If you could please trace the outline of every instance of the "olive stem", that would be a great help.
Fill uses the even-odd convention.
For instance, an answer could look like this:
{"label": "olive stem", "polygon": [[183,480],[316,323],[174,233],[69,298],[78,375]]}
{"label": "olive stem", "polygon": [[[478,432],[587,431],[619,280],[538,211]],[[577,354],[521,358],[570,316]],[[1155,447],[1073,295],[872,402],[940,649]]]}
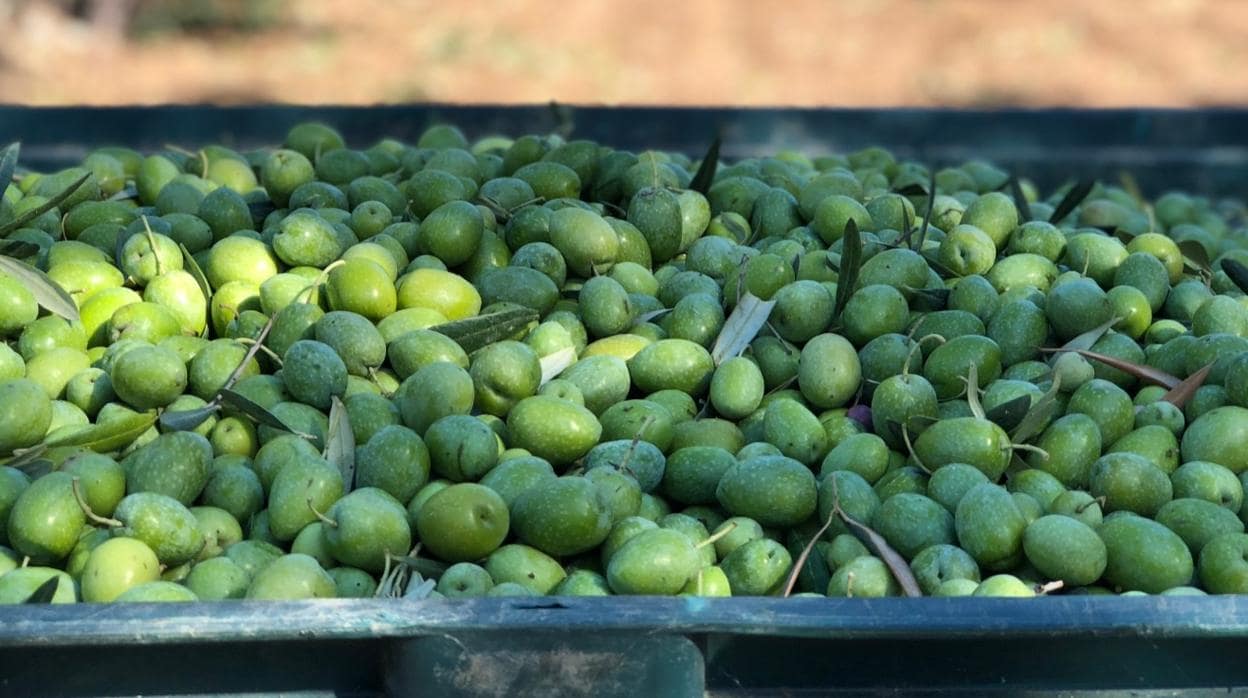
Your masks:
{"label": "olive stem", "polygon": [[83,496],[81,490],[79,477],[73,477],[71,481],[71,487],[76,501],[81,509],[88,519],[94,524],[116,528],[124,526],[124,523],[118,520],[100,516],[94,513]]}
{"label": "olive stem", "polygon": [[653,414],[645,418],[635,434],[629,447],[620,463],[616,466],[617,470],[622,471],[635,477],[634,472],[627,467],[639,444],[643,433],[655,419]]}
{"label": "olive stem", "polygon": [[912,444],[908,431],[907,420],[903,420],[900,424],[903,441],[911,458],[914,460],[918,468],[929,475],[933,472],[925,465],[915,451]]}
{"label": "olive stem", "polygon": [[1029,444],[1011,444],[1010,449],[1013,450],[1020,450],[1038,454],[1047,459],[1049,458],[1049,453],[1045,450],[1037,446]]}
{"label": "olive stem", "polygon": [[261,351],[265,353],[270,359],[276,363],[279,368],[283,366],[283,361],[275,352],[259,343],[255,340],[247,337],[239,337],[234,340],[245,345],[257,345]]}
{"label": "olive stem", "polygon": [[[237,382],[249,361],[254,358],[259,349],[271,330],[277,316],[276,311],[267,321],[254,340],[254,344],[250,347],[239,364],[235,368],[223,385],[222,390],[229,389]],[[218,403],[220,396],[220,392],[219,390],[213,401]]]}
{"label": "olive stem", "polygon": [[315,517],[325,525],[335,528],[339,526],[338,522],[327,516],[317,509],[309,497],[306,501],[308,507]]}
{"label": "olive stem", "polygon": [[713,544],[733,531],[738,526],[737,522],[730,522],[730,524],[707,538],[701,541],[694,546],[695,550]]}
{"label": "olive stem", "polygon": [[909,376],[909,367],[914,357],[915,351],[920,351],[923,343],[930,339],[936,339],[941,345],[947,341],[942,335],[934,333],[924,336],[914,341],[914,345],[909,350],[905,364],[903,366],[901,376]]}
{"label": "olive stem", "polygon": [[163,272],[160,255],[156,245],[153,232],[149,224],[147,216],[145,215],[140,217],[144,227],[146,237],[154,258],[154,262],[156,270],[156,275],[159,276],[163,274]]}
{"label": "olive stem", "polygon": [[1056,580],[1037,586],[1036,591],[1037,595],[1046,595],[1050,593],[1064,588],[1065,584],[1064,580]]}

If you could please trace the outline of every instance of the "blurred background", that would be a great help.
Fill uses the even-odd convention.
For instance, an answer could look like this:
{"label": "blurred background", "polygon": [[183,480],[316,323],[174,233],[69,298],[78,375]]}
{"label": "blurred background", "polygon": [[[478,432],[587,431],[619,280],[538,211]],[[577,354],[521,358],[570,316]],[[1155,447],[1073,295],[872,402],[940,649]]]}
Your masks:
{"label": "blurred background", "polygon": [[789,0],[775,4],[748,0],[562,0],[478,0],[0,0],[0,102],[38,105],[267,102],[365,104],[423,101],[445,102],[730,105],[869,106],[1197,106],[1244,103],[1248,92],[1248,1],[1231,0]]}

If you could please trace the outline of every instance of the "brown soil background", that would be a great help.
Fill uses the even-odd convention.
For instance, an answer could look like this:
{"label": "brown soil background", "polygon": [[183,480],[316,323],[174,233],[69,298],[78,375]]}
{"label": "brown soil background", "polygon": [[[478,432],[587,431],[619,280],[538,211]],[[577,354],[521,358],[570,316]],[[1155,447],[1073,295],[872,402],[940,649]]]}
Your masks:
{"label": "brown soil background", "polygon": [[1248,2],[1237,0],[811,0],[631,0],[627,1],[287,0],[283,26],[252,34],[164,35],[141,41],[118,40],[32,0],[0,0],[0,102],[46,105],[190,102],[271,102],[363,104],[422,101],[509,103],[571,102],[588,103],[846,106],[983,106],[988,105],[1187,106],[1248,103]]}

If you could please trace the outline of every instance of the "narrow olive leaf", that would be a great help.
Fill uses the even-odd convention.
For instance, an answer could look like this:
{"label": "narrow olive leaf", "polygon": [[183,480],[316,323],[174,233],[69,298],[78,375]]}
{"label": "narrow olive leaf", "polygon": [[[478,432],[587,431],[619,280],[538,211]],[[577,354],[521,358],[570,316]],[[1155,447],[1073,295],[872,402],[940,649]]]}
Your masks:
{"label": "narrow olive leaf", "polygon": [[672,308],[662,308],[650,312],[644,313],[638,317],[638,322],[649,322],[672,311]]}
{"label": "narrow olive leaf", "polygon": [[409,582],[408,586],[403,594],[403,598],[416,600],[425,599],[429,597],[436,587],[436,581],[432,579],[427,579],[415,584]]}
{"label": "narrow olive leaf", "polygon": [[930,172],[929,189],[929,197],[927,206],[925,210],[921,227],[917,246],[911,249],[922,250],[930,224],[934,209],[934,199],[937,194],[936,181],[936,170],[934,169]]}
{"label": "narrow olive leaf", "polygon": [[1200,369],[1190,375],[1174,387],[1169,389],[1160,399],[1170,403],[1181,410],[1204,383],[1210,372],[1214,362],[1210,362]]}
{"label": "narrow olive leaf", "polygon": [[210,302],[212,298],[212,291],[211,286],[205,274],[191,252],[186,248],[184,244],[179,243],[179,248],[182,254],[185,267],[195,280],[201,291],[205,299]]}
{"label": "narrow olive leaf", "polygon": [[1236,286],[1243,292],[1248,293],[1248,267],[1233,259],[1225,258],[1219,263],[1222,269]]}
{"label": "narrow olive leaf", "polygon": [[856,222],[851,217],[846,224],[843,237],[843,244],[840,263],[841,270],[838,276],[834,310],[834,317],[839,318],[854,291],[862,262],[862,240]]}
{"label": "narrow olive leaf", "polygon": [[1072,351],[1086,358],[1100,362],[1129,374],[1141,380],[1169,389],[1176,387],[1181,381],[1177,378],[1165,372],[1150,366],[1135,363],[1116,357],[1091,351],[1075,349],[1059,349],[1043,348],[1039,351],[1048,353],[1068,351]]}
{"label": "narrow olive leaf", "polygon": [[58,588],[61,580],[60,575],[54,575],[43,583],[22,602],[24,604],[47,604],[51,603]]}
{"label": "narrow olive leaf", "polygon": [[794,563],[782,593],[782,597],[789,597],[816,544],[823,536],[837,517],[840,509],[838,500],[829,512],[821,527],[814,533],[801,552]]}
{"label": "narrow olive leaf", "polygon": [[137,187],[133,185],[127,185],[107,199],[109,201],[123,201],[137,199],[138,195]]}
{"label": "narrow olive leaf", "polygon": [[930,302],[942,307],[946,306],[949,297],[951,294],[951,289],[945,288],[925,288],[913,290],[913,295],[925,298]]}
{"label": "narrow olive leaf", "polygon": [[985,416],[988,420],[993,422],[1008,432],[1018,426],[1029,411],[1031,404],[1031,397],[1027,395],[1022,395],[1000,404],[987,411]]}
{"label": "narrow olive leaf", "polygon": [[1147,201],[1144,196],[1135,177],[1129,171],[1123,170],[1118,173],[1119,182],[1123,189],[1137,204],[1146,205]]}
{"label": "narrow olive leaf", "polygon": [[165,429],[173,431],[192,431],[220,410],[220,405],[211,403],[206,406],[190,410],[168,411],[162,413],[159,418],[159,424]]}
{"label": "narrow olive leaf", "polygon": [[1125,245],[1130,243],[1136,236],[1135,234],[1120,227],[1113,227],[1112,230],[1106,231]]}
{"label": "narrow olive leaf", "polygon": [[911,183],[892,190],[895,193],[908,198],[916,196],[929,196],[929,190],[920,184],[916,183]]}
{"label": "narrow olive leaf", "polygon": [[422,558],[413,553],[401,558],[394,558],[393,562],[404,566],[423,577],[436,579],[441,577],[449,568],[448,564],[427,558]]}
{"label": "narrow olive leaf", "polygon": [[549,104],[550,111],[555,123],[554,132],[566,140],[575,130],[574,110],[568,105],[552,100]]}
{"label": "narrow olive leaf", "polygon": [[40,251],[40,247],[36,244],[20,240],[15,240],[5,239],[0,241],[0,255],[4,255],[16,258],[25,258],[36,254]]}
{"label": "narrow olive leaf", "polygon": [[1093,179],[1083,179],[1076,183],[1066,194],[1055,208],[1048,221],[1053,224],[1058,224],[1074,211],[1091,192],[1096,183]]}
{"label": "narrow olive leaf", "polygon": [[45,309],[72,322],[80,321],[78,309],[74,301],[65,290],[40,270],[17,259],[0,255],[0,272],[7,273],[33,294],[38,304]]}
{"label": "narrow olive leaf", "polygon": [[577,360],[575,347],[567,347],[542,357],[539,362],[542,374],[540,384],[544,385],[559,375]]}
{"label": "narrow olive leaf", "polygon": [[726,216],[721,219],[723,226],[733,235],[733,239],[739,244],[745,244],[750,237],[751,233],[748,227],[744,226],[733,217]]}
{"label": "narrow olive leaf", "polygon": [[911,242],[915,232],[920,232],[922,237],[925,237],[927,228],[930,224],[930,220],[934,207],[934,199],[936,194],[935,171],[933,170],[930,175],[929,186],[925,192],[928,197],[926,209],[924,212],[923,221],[921,229],[916,231],[914,227],[908,226],[903,230],[898,242],[898,246],[905,246],[911,249],[919,249],[922,243],[915,244]]}
{"label": "narrow olive leaf", "polygon": [[1019,422],[1010,433],[1011,441],[1016,444],[1025,442],[1040,433],[1060,406],[1057,399],[1060,389],[1060,379],[1056,375],[1049,390],[1033,403]]}
{"label": "narrow olive leaf", "polygon": [[765,324],[776,304],[774,300],[765,301],[746,291],[729,316],[722,328],[712,348],[712,359],[717,366],[728,359],[740,355],[754,339]]}
{"label": "narrow olive leaf", "polygon": [[1006,183],[1014,200],[1015,206],[1020,215],[1020,220],[1025,222],[1033,220],[1033,215],[1030,206],[1016,176],[1011,175]]}
{"label": "narrow olive leaf", "polygon": [[98,453],[109,453],[123,449],[153,426],[159,418],[155,410],[130,414],[102,423],[97,423],[85,429],[43,442],[48,448],[65,447],[87,448]]}
{"label": "narrow olive leaf", "polygon": [[1089,350],[1115,325],[1123,319],[1121,316],[1114,316],[1100,325],[1074,337],[1064,344],[1060,349],[1066,351],[1085,350]]}
{"label": "narrow olive leaf", "polygon": [[705,195],[713,182],[717,168],[722,137],[717,133],[712,140],[688,188]]}
{"label": "narrow olive leaf", "polygon": [[973,416],[981,419],[985,419],[986,415],[979,398],[978,371],[977,363],[971,362],[968,367],[968,371],[965,378],[966,386],[966,399],[970,410]]}
{"label": "narrow olive leaf", "polygon": [[882,560],[889,569],[907,597],[921,597],[923,594],[913,573],[905,559],[890,546],[883,537],[868,526],[856,520],[838,508],[838,515],[848,528],[878,557]]}
{"label": "narrow olive leaf", "polygon": [[33,480],[37,479],[46,475],[54,470],[54,465],[50,459],[41,458],[17,465],[10,466],[16,468],[21,471]]}
{"label": "narrow olive leaf", "polygon": [[246,397],[228,388],[224,388],[218,393],[223,404],[247,416],[259,424],[292,433],[296,432],[276,416],[262,406]]}
{"label": "narrow olive leaf", "polygon": [[14,142],[7,146],[0,154],[0,196],[4,193],[11,182],[15,173],[18,160],[20,153],[20,142]]}
{"label": "narrow olive leaf", "polygon": [[343,480],[344,492],[353,490],[355,471],[355,439],[345,405],[338,396],[332,396],[327,435],[323,456],[328,462],[338,468]]}
{"label": "narrow olive leaf", "polygon": [[64,190],[50,198],[49,200],[9,222],[0,226],[0,237],[5,236],[9,233],[22,227],[47,212],[56,208],[67,199],[84,183],[94,175],[88,172],[72,183]]}
{"label": "narrow olive leaf", "polygon": [[1203,244],[1196,240],[1184,240],[1177,243],[1177,245],[1184,256],[1184,260],[1187,265],[1196,271],[1207,272],[1211,272],[1211,265],[1208,251]]}
{"label": "narrow olive leaf", "polygon": [[262,201],[248,202],[247,205],[251,216],[254,222],[259,223],[272,213],[277,209],[276,205],[270,200],[266,199]]}
{"label": "narrow olive leaf", "polygon": [[540,317],[537,311],[529,308],[516,307],[495,312],[432,326],[429,329],[449,337],[457,343],[469,354],[489,344],[510,338]]}
{"label": "narrow olive leaf", "polygon": [[29,447],[15,449],[5,454],[11,457],[1,462],[0,465],[6,465],[12,467],[19,467],[27,463],[32,462],[44,456],[47,451],[47,446],[42,443]]}

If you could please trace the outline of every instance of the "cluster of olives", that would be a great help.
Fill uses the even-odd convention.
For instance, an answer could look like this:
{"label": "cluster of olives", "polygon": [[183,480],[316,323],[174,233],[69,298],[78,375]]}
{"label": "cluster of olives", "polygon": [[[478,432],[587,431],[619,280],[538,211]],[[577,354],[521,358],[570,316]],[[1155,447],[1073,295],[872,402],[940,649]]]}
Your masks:
{"label": "cluster of olives", "polygon": [[984,161],[936,170],[877,148],[815,159],[792,151],[725,164],[657,151],[636,153],[554,135],[469,140],[454,126],[432,126],[413,145],[386,139],[364,150],[350,148],[330,125],[295,125],[280,148],[241,153],[221,146],[143,154],[105,147],[60,173],[13,172],[16,147],[0,156],[6,187],[0,209],[0,603],[427,595],[451,597],[554,594],[914,596],[1248,592],[1248,448],[1248,234],[1242,205],[1171,192],[1149,203],[1129,186],[1067,185],[1046,196]]}

